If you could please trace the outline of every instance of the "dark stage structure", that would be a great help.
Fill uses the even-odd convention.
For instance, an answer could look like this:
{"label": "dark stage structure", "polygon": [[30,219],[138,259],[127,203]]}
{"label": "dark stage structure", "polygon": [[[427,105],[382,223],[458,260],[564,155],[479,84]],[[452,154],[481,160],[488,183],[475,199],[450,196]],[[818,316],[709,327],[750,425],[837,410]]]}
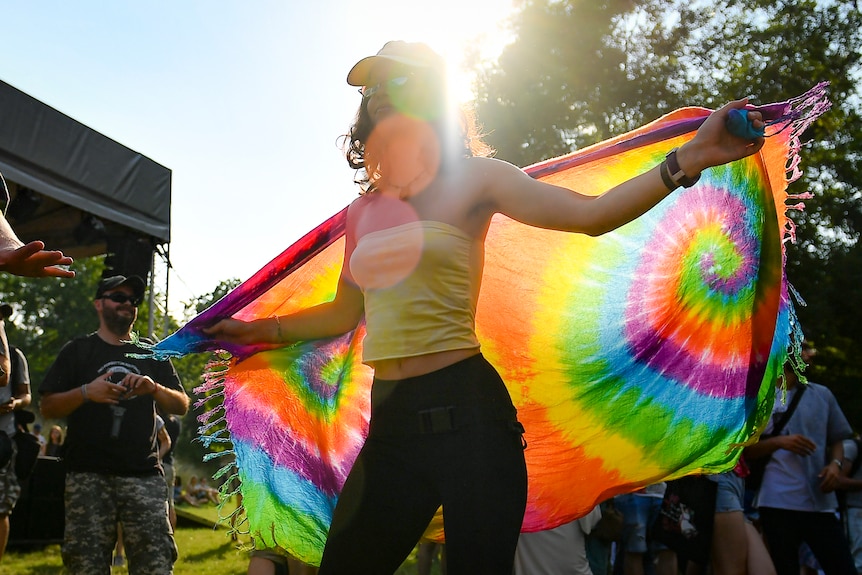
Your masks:
{"label": "dark stage structure", "polygon": [[170,240],[171,170],[90,128],[8,84],[0,80],[0,172],[5,177],[10,194],[10,201],[6,211],[7,218],[22,241],[43,240],[48,249],[59,249],[74,258],[108,254],[107,263],[115,273],[139,275],[146,280],[157,248],[165,253]]}
{"label": "dark stage structure", "polygon": [[[0,80],[0,169],[9,190],[9,202],[4,207],[7,219],[22,241],[43,240],[48,249],[58,249],[75,258],[106,254],[106,275],[138,275],[149,283],[152,304],[154,254],[162,255],[169,267],[171,196],[171,170],[88,127]],[[10,519],[10,545],[41,545],[63,541],[63,466],[57,458],[40,457],[30,477],[22,483],[22,495]],[[153,331],[153,305],[150,305],[149,331]]]}

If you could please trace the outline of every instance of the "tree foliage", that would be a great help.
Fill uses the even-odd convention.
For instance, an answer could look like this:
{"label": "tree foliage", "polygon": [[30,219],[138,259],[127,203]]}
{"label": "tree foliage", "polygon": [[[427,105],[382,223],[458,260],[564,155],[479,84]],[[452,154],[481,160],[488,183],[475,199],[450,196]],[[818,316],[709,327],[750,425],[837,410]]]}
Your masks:
{"label": "tree foliage", "polygon": [[10,343],[19,347],[27,355],[34,392],[62,346],[74,337],[95,331],[98,327],[98,320],[93,304],[93,298],[104,266],[103,257],[79,259],[71,266],[76,272],[76,277],[71,279],[42,278],[38,279],[24,278],[7,274],[0,274],[0,301],[8,303],[13,307],[14,312],[6,327]]}
{"label": "tree foliage", "polygon": [[674,60],[663,55],[676,53],[680,38],[657,25],[644,35],[636,34],[638,22],[646,23],[662,18],[663,10],[632,0],[605,0],[597,2],[524,0],[521,12],[512,19],[512,31],[517,39],[504,49],[496,64],[479,70],[477,84],[477,114],[488,130],[487,140],[497,151],[498,157],[522,166],[566,153],[636,127],[681,104],[683,97],[673,88],[683,81],[683,72]]}

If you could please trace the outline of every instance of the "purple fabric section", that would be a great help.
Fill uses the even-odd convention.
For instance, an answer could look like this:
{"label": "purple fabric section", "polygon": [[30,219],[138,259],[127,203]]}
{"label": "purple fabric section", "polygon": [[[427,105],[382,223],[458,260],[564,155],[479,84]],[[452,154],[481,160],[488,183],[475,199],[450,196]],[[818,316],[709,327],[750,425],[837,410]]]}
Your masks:
{"label": "purple fabric section", "polygon": [[595,151],[574,156],[566,156],[537,164],[526,169],[527,173],[533,177],[537,178],[622,153],[623,152],[682,135],[698,129],[711,111],[701,108],[704,117],[690,118],[674,122],[670,122],[660,128],[638,135],[627,140],[620,141],[604,146],[598,147]]}
{"label": "purple fabric section", "polygon": [[[351,351],[350,346],[357,331],[353,330],[341,336],[301,344],[303,350],[308,350],[297,355],[295,360],[289,365],[283,367],[290,370],[294,381],[299,380],[316,396],[321,403],[331,405],[338,392],[340,382],[333,382],[324,378],[325,374],[337,373],[344,374],[346,369],[343,364],[346,358],[351,358],[355,351]],[[337,362],[337,368],[329,370],[325,368],[332,362]],[[278,369],[279,365],[272,368]]]}
{"label": "purple fabric section", "polygon": [[[276,466],[285,468],[311,482],[322,492],[329,496],[336,495],[345,481],[348,469],[323,460],[317,452],[318,446],[309,447],[292,439],[280,425],[274,425],[267,419],[262,417],[260,412],[246,410],[240,406],[231,397],[225,396],[225,411],[230,423],[230,432],[232,439],[253,445],[269,454]],[[345,454],[345,460],[350,461],[354,460],[361,445],[360,441],[355,453]]]}
{"label": "purple fabric section", "polygon": [[714,253],[705,253],[699,264],[704,284],[710,286],[713,291],[720,292],[729,297],[735,296],[742,290],[751,286],[752,279],[756,277],[755,271],[758,266],[759,247],[758,240],[750,223],[745,220],[744,215],[750,213],[754,206],[746,206],[747,202],[736,196],[725,194],[722,200],[727,206],[723,208],[724,212],[726,235],[729,239],[740,256],[741,261],[733,273],[728,276],[717,271],[715,265]]}
{"label": "purple fabric section", "polygon": [[[704,278],[704,282],[712,286],[715,291],[719,291],[731,295],[735,294],[751,283],[751,274],[756,266],[756,262],[749,256],[743,256],[743,260],[740,266],[740,271],[727,278],[714,270],[714,254],[706,254],[701,260],[699,264]],[[748,253],[745,249],[742,253]],[[749,238],[749,243],[752,243]]]}

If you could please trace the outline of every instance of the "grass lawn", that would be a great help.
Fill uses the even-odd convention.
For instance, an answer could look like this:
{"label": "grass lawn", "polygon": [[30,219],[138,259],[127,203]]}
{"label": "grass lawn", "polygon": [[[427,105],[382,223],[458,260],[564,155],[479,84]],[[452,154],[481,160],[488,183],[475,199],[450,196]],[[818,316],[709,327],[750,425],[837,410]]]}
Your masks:
{"label": "grass lawn", "polygon": [[[238,575],[245,574],[248,560],[247,553],[239,548],[241,543],[248,543],[248,539],[241,538],[239,542],[232,541],[223,525],[217,528],[198,525],[188,521],[183,521],[178,525],[175,536],[179,552],[179,558],[174,567],[174,574],[179,575]],[[22,575],[56,575],[62,572],[63,567],[60,552],[60,546],[55,544],[40,548],[18,549],[14,547],[8,550],[0,565],[0,572]],[[195,509],[190,507],[181,508],[208,520],[211,526],[218,520],[218,512],[215,505]],[[123,567],[115,567],[111,572],[115,574],[127,574],[129,569]]]}
{"label": "grass lawn", "polygon": [[[179,558],[174,567],[174,575],[245,575],[248,561],[247,552],[240,548],[248,542],[248,538],[241,536],[237,542],[232,541],[225,526],[207,527],[202,525],[198,526],[189,521],[180,521],[176,531],[176,540],[179,551]],[[49,545],[44,547],[33,549],[23,549],[9,548],[0,565],[0,573],[13,573],[17,575],[56,575],[63,572],[59,545]],[[213,526],[218,519],[218,511],[215,505],[196,508],[180,505],[181,512],[187,512],[204,519]],[[415,550],[395,575],[412,575],[416,573]],[[124,567],[114,567],[112,574],[127,574],[128,570]],[[436,563],[433,568],[439,569]],[[440,573],[436,570],[431,573]]]}

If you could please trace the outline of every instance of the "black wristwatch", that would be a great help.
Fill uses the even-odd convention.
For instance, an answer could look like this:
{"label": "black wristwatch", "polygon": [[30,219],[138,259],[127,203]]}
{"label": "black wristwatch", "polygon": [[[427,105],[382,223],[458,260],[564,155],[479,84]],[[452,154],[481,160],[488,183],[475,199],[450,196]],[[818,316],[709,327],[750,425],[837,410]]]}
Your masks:
{"label": "black wristwatch", "polygon": [[677,148],[673,148],[666,156],[665,160],[668,170],[668,175],[671,181],[678,186],[682,186],[686,188],[691,187],[697,183],[701,176],[700,172],[693,178],[690,177],[680,168],[677,157]]}

